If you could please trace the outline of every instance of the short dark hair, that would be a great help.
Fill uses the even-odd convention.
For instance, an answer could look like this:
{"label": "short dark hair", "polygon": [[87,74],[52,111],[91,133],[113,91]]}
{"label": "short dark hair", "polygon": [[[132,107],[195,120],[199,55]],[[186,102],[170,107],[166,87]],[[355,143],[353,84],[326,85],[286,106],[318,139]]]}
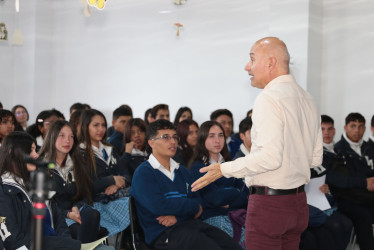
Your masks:
{"label": "short dark hair", "polygon": [[371,126],[374,127],[374,116],[373,114],[371,121]]}
{"label": "short dark hair", "polygon": [[149,125],[148,119],[147,119],[149,114],[151,113],[152,109],[153,108],[150,108],[146,110],[144,116],[144,120],[147,126]]}
{"label": "short dark hair", "polygon": [[152,109],[151,114],[152,118],[156,118],[157,114],[159,110],[169,110],[169,108],[167,104],[159,104],[155,106]]}
{"label": "short dark hair", "polygon": [[71,114],[73,110],[85,110],[85,105],[81,103],[78,102],[73,104],[70,106],[70,114]]}
{"label": "short dark hair", "polygon": [[364,116],[357,112],[355,113],[349,113],[348,115],[345,119],[345,125],[347,125],[351,122],[357,121],[365,124],[366,121],[365,120]]}
{"label": "short dark hair", "polygon": [[321,115],[321,123],[332,123],[330,124],[334,125],[334,121],[330,116],[326,115]]}
{"label": "short dark hair", "polygon": [[123,107],[120,107],[116,109],[113,112],[113,120],[117,120],[120,116],[131,116],[132,118],[132,111],[127,108]]}
{"label": "short dark hair", "polygon": [[159,119],[154,122],[150,123],[147,128],[146,137],[147,144],[146,151],[149,153],[153,152],[152,151],[151,147],[149,146],[148,141],[149,140],[156,136],[159,130],[165,130],[167,129],[176,130],[175,126],[170,121],[163,119]]}
{"label": "short dark hair", "polygon": [[53,108],[51,111],[53,114],[54,115],[59,119],[65,120],[65,118],[62,112],[58,110]]}
{"label": "short dark hair", "polygon": [[232,115],[231,111],[230,111],[227,109],[219,109],[214,111],[213,111],[210,116],[210,120],[213,121],[215,121],[218,117],[222,115],[226,115],[230,117],[232,119],[233,119],[233,115]]}
{"label": "short dark hair", "polygon": [[3,109],[3,105],[0,101],[0,108]]}
{"label": "short dark hair", "polygon": [[246,116],[251,116],[253,112],[253,109],[251,109],[247,112]]}
{"label": "short dark hair", "polygon": [[253,122],[252,124],[252,119],[251,117],[247,117],[241,121],[239,125],[239,133],[240,133],[244,134],[246,131],[251,130]]}

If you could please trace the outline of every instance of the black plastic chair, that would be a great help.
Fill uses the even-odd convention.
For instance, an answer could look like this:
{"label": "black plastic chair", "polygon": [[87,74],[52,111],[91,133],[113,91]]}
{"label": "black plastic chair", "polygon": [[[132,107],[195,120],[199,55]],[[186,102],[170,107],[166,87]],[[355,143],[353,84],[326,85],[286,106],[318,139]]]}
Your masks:
{"label": "black plastic chair", "polygon": [[131,236],[132,246],[134,250],[152,250],[154,249],[150,247],[145,243],[145,239],[143,230],[140,225],[138,220],[136,210],[134,197],[130,196],[129,203],[130,222]]}

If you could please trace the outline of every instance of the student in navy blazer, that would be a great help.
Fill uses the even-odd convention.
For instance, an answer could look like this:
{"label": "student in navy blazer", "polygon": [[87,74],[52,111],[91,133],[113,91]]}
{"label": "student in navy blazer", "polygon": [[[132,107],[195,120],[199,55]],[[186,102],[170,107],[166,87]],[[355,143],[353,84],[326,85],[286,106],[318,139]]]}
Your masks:
{"label": "student in navy blazer", "polygon": [[[249,191],[242,179],[222,177],[199,191],[204,201],[203,205],[204,211],[202,215],[202,219],[209,224],[219,227],[232,236],[233,234],[231,224],[228,218],[228,212],[241,208],[245,208],[248,202],[248,197]],[[196,146],[192,164],[190,164],[190,170],[194,180],[196,180],[205,174],[199,172],[200,169],[213,163],[218,162],[222,163],[230,159],[229,153],[225,141],[225,135],[222,127],[217,121],[207,121],[202,124],[198,133],[198,141]],[[221,227],[223,224],[224,228]]]}
{"label": "student in navy blazer", "polygon": [[[30,177],[29,172],[35,171],[35,165],[27,164],[24,162],[25,155],[29,155],[33,158],[37,158],[36,149],[36,142],[31,136],[24,132],[12,132],[5,138],[0,150],[0,174],[1,178],[0,187],[0,223],[1,229],[0,233],[1,239],[0,245],[2,249],[29,249],[32,239],[31,229],[32,206],[31,198],[28,193],[28,189]],[[60,209],[47,201],[46,214],[43,225],[42,249],[80,249],[82,242],[72,239]]]}

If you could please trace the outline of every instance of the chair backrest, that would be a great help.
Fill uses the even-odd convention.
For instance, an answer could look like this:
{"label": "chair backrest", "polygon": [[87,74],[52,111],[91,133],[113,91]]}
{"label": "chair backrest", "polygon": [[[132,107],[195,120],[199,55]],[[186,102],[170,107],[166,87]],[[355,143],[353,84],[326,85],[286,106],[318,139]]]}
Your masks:
{"label": "chair backrest", "polygon": [[143,229],[142,229],[138,220],[137,214],[136,212],[135,201],[134,197],[130,196],[129,199],[129,205],[130,223],[131,235],[132,243],[134,250],[152,250],[145,242],[145,238]]}

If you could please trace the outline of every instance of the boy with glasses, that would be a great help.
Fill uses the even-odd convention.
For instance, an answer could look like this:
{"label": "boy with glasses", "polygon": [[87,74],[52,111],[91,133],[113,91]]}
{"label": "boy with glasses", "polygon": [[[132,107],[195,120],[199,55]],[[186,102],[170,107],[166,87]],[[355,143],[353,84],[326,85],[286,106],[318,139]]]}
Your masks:
{"label": "boy with glasses", "polygon": [[174,125],[169,121],[161,119],[150,124],[147,131],[147,138],[149,149],[151,153],[149,160],[141,164],[136,170],[133,177],[133,182],[130,193],[135,199],[138,217],[145,234],[146,243],[158,249],[242,249],[239,245],[223,231],[204,223],[196,219],[201,215],[202,211],[201,199],[197,193],[192,193],[190,186],[192,182],[188,170],[181,166],[172,159],[176,152],[178,144],[178,137]]}

